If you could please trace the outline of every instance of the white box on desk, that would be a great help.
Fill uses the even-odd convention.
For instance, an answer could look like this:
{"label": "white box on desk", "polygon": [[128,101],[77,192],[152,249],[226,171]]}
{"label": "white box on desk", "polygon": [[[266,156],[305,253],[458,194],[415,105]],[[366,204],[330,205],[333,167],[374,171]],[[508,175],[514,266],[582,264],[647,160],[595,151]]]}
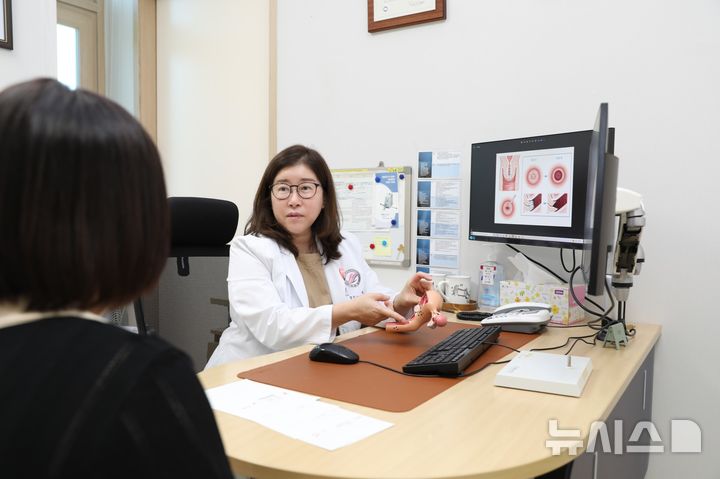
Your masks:
{"label": "white box on desk", "polygon": [[495,376],[495,385],[518,389],[523,389],[569,396],[579,397],[583,390],[592,370],[592,363],[590,358],[581,356],[571,356],[530,351],[522,351]]}
{"label": "white box on desk", "polygon": [[[575,301],[570,293],[568,285],[556,284],[533,284],[511,280],[506,280],[500,282],[500,301],[501,305],[517,302],[538,302],[550,304],[552,314],[551,323],[561,325],[570,325],[581,321],[585,318],[583,309]],[[572,286],[579,301],[584,301],[586,287],[582,284]]]}

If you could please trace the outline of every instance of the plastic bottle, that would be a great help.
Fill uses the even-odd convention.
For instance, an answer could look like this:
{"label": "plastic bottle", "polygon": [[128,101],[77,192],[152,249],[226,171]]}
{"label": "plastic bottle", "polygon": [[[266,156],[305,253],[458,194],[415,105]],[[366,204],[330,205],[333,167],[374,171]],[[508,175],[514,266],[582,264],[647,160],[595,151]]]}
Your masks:
{"label": "plastic bottle", "polygon": [[495,307],[500,306],[500,283],[504,278],[504,269],[503,265],[497,262],[492,259],[488,259],[480,264],[479,276],[478,303],[484,306]]}

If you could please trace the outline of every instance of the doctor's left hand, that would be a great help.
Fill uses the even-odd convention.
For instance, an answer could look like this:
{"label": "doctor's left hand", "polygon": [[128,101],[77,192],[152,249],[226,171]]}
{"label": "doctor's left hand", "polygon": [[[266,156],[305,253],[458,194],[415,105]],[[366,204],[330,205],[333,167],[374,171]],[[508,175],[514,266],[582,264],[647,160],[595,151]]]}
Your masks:
{"label": "doctor's left hand", "polygon": [[432,289],[432,276],[426,273],[417,272],[413,275],[394,299],[393,306],[394,310],[401,314],[405,315],[412,310],[414,306],[418,304],[421,298],[427,290]]}
{"label": "doctor's left hand", "polygon": [[381,293],[366,293],[351,300],[334,304],[332,311],[332,327],[334,328],[348,321],[354,320],[369,326],[374,325],[386,319],[390,318],[391,320],[403,323],[408,321],[403,316],[399,314],[393,309],[388,296]]}

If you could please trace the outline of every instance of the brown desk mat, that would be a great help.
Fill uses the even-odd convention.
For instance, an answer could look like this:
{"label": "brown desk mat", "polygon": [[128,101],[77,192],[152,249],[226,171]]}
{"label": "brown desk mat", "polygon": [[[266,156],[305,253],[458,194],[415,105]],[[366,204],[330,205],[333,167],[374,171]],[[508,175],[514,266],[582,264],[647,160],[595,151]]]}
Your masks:
{"label": "brown desk mat", "polygon": [[[306,353],[288,359],[240,373],[238,377],[314,395],[392,412],[404,412],[412,409],[466,378],[428,378],[405,376],[365,363],[346,365],[311,361]],[[361,360],[370,361],[399,370],[405,364],[430,347],[459,329],[478,326],[452,322],[441,328],[432,329],[424,327],[415,332],[407,334],[393,334],[380,330],[341,342],[358,354]],[[465,372],[472,372],[487,363],[497,361],[511,351],[499,346],[492,346],[467,368]],[[539,335],[502,332],[499,339],[500,343],[517,349]]]}

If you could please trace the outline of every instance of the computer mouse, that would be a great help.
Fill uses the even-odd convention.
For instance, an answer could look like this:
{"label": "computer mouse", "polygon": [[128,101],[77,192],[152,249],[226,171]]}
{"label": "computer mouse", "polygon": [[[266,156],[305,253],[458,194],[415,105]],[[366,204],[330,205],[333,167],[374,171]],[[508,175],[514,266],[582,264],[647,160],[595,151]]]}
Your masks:
{"label": "computer mouse", "polygon": [[358,354],[346,347],[342,345],[334,343],[323,343],[314,347],[309,354],[309,358],[314,361],[342,364],[353,364],[358,362],[359,358]]}

